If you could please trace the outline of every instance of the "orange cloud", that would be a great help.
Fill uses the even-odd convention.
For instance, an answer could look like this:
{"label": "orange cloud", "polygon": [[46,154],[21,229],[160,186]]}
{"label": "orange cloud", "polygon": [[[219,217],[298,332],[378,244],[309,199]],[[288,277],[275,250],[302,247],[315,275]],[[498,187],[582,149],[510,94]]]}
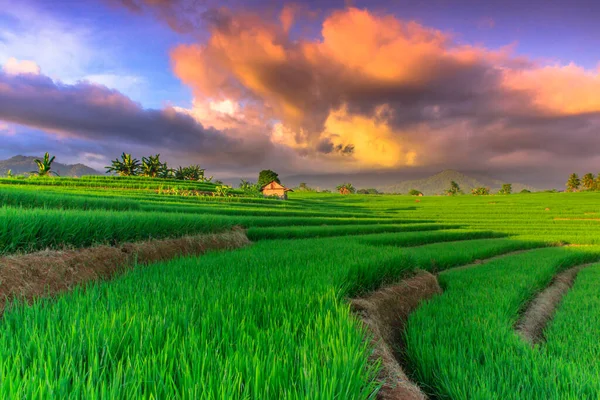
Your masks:
{"label": "orange cloud", "polygon": [[[335,160],[340,165],[389,168],[442,162],[449,159],[448,144],[452,143],[461,149],[457,160],[468,158],[485,160],[500,154],[513,154],[519,146],[532,147],[552,136],[553,141],[545,151],[564,151],[557,144],[560,133],[549,133],[561,124],[570,127],[578,122],[570,119],[549,120],[550,114],[558,118],[600,111],[600,75],[573,65],[562,67],[540,67],[527,58],[514,56],[510,47],[494,50],[455,43],[451,35],[413,22],[406,22],[389,15],[376,15],[366,10],[350,8],[332,13],[323,21],[320,39],[291,39],[289,30],[294,21],[294,8],[284,8],[276,21],[268,22],[255,15],[221,10],[211,16],[210,38],[203,44],[178,46],[170,53],[175,74],[193,89],[196,97],[215,102],[230,101],[246,105],[235,111],[238,117],[243,116],[247,105],[260,110],[261,120],[269,129],[271,142],[297,150],[299,154],[328,162]],[[589,138],[589,131],[581,132],[581,138]]]}
{"label": "orange cloud", "polygon": [[596,71],[589,71],[572,63],[565,66],[548,66],[526,70],[508,71],[505,76],[505,84],[509,89],[527,92],[537,106],[554,113],[571,115],[585,113],[600,112],[600,68]]}

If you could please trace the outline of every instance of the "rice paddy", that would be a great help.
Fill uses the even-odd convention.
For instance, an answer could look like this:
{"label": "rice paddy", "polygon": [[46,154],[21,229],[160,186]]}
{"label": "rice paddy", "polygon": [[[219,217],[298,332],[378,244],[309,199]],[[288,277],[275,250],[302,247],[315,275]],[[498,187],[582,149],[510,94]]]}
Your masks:
{"label": "rice paddy", "polygon": [[[373,358],[372,334],[351,310],[350,299],[400,281],[422,269],[436,274],[443,293],[422,304],[409,316],[404,334],[406,373],[431,398],[468,399],[596,399],[600,391],[598,376],[600,224],[593,216],[600,215],[600,193],[547,193],[499,196],[422,197],[418,203],[410,196],[292,193],[288,201],[254,198],[192,197],[160,193],[158,183],[150,179],[90,178],[2,180],[0,188],[0,254],[10,257],[45,249],[61,250],[226,231],[241,225],[254,244],[243,248],[137,266],[108,281],[97,281],[53,297],[41,297],[30,303],[12,298],[0,321],[0,398],[131,399],[375,399],[384,384],[378,377],[383,364]],[[515,333],[515,324],[532,299],[560,272],[572,266],[592,263],[581,271],[545,329],[543,342],[533,346]]]}

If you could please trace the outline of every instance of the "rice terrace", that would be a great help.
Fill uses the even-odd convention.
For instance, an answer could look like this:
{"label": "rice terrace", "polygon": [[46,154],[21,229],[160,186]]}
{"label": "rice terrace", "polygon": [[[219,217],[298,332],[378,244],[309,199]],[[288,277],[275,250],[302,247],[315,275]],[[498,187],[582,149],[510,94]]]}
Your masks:
{"label": "rice terrace", "polygon": [[0,400],[179,400],[600,400],[600,2],[591,0],[429,0],[425,1],[343,0],[0,0]]}
{"label": "rice terrace", "polygon": [[[1,292],[6,300],[0,325],[1,398],[428,398],[594,398],[600,391],[597,357],[600,351],[598,318],[600,258],[600,193],[536,193],[484,196],[345,195],[294,190],[287,201],[246,195],[240,188],[227,196],[193,196],[166,194],[174,190],[216,191],[217,184],[159,178],[93,176],[77,178],[1,178]],[[583,267],[568,283],[534,338],[519,334],[519,324],[531,303],[563,273],[574,267]]]}

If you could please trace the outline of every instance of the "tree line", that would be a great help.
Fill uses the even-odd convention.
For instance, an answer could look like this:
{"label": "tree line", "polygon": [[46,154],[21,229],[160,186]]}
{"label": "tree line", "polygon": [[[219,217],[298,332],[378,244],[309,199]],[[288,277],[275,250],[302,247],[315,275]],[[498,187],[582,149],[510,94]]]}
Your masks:
{"label": "tree line", "polygon": [[[131,154],[123,152],[121,157],[111,161],[111,165],[106,167],[106,173],[115,173],[120,176],[141,176],[155,178],[185,180],[205,182],[212,182],[214,176],[205,177],[205,169],[198,165],[192,165],[184,167],[180,166],[176,169],[170,168],[167,163],[160,160],[160,154],[152,155],[143,158],[141,160],[134,158]],[[213,183],[222,184],[219,180]]]}
{"label": "tree line", "polygon": [[567,181],[566,186],[567,192],[577,192],[582,190],[589,191],[595,191],[600,190],[600,173],[596,177],[591,173],[587,173],[580,179],[578,173],[572,173]]}

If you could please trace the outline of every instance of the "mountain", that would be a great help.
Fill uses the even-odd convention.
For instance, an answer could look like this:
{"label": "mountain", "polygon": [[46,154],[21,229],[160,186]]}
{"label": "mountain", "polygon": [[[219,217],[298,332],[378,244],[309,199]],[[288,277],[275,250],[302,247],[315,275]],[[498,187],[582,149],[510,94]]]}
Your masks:
{"label": "mountain", "polygon": [[[7,172],[10,169],[14,175],[17,175],[37,170],[37,166],[34,161],[36,158],[41,159],[44,157],[34,157],[18,155],[6,160],[0,160],[0,176],[4,176]],[[83,164],[73,164],[75,165],[62,164],[58,162],[54,162],[51,169],[61,176],[74,177],[72,176],[95,175],[100,175],[101,173]]]}
{"label": "mountain", "polygon": [[[504,183],[511,183],[481,175],[468,176],[458,171],[452,170],[446,170],[424,179],[402,181],[397,184],[378,188],[379,190],[389,193],[400,193],[407,194],[412,188],[420,191],[427,195],[443,194],[445,190],[449,188],[451,181],[455,181],[465,193],[470,193],[472,188],[481,187],[486,187],[490,188],[492,192],[497,192]],[[513,193],[517,193],[524,189],[535,191],[532,187],[518,183],[512,183],[512,187]]]}

